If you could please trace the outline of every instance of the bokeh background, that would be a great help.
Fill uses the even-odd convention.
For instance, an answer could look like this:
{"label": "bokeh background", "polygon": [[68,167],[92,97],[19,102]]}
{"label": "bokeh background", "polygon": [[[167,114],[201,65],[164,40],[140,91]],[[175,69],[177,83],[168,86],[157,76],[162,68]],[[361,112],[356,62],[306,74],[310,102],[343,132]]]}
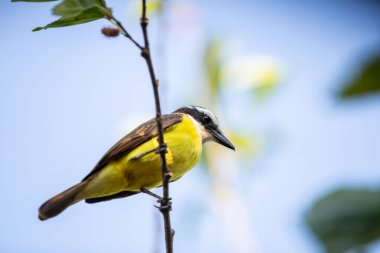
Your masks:
{"label": "bokeh background", "polygon": [[[235,154],[214,144],[206,144],[203,161],[181,179],[170,186],[173,203],[172,222],[175,229],[175,252],[240,252],[244,253],[309,252],[380,252],[380,196],[379,192],[380,136],[379,62],[380,48],[380,4],[376,1],[171,1],[151,1],[151,24],[149,28],[155,65],[159,76],[163,111],[168,114],[181,106],[191,104],[207,106],[218,114],[224,128],[237,147]],[[152,198],[143,195],[92,205],[78,203],[57,217],[42,223],[37,218],[37,209],[43,201],[79,181],[89,172],[106,150],[131,129],[154,115],[153,95],[145,63],[131,43],[122,37],[109,39],[100,34],[101,27],[110,26],[105,19],[82,25],[31,33],[32,28],[47,24],[56,19],[50,12],[55,3],[12,3],[1,0],[0,5],[0,81],[0,253],[33,252],[164,252],[162,221]],[[139,1],[122,1],[108,0],[108,4],[131,33],[141,41],[139,22]]]}

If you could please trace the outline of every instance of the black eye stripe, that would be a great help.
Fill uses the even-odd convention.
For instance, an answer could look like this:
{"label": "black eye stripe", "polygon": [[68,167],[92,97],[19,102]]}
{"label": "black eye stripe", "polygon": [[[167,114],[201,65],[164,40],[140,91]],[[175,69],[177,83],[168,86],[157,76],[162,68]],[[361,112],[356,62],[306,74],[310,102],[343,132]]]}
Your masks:
{"label": "black eye stripe", "polygon": [[203,117],[204,122],[206,123],[210,123],[212,121],[210,116],[206,115]]}
{"label": "black eye stripe", "polygon": [[182,107],[175,111],[176,112],[185,113],[190,115],[200,123],[204,125],[207,128],[211,128],[213,129],[218,128],[216,121],[215,123],[213,117],[204,112],[192,107]]}

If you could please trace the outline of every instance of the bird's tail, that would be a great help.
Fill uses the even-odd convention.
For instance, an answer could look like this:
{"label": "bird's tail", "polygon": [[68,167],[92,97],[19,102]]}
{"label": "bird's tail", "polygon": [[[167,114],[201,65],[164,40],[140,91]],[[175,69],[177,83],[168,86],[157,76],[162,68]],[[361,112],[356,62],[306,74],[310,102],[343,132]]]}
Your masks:
{"label": "bird's tail", "polygon": [[43,221],[44,220],[51,218],[58,215],[68,207],[73,204],[81,200],[77,199],[76,196],[84,187],[87,183],[89,181],[85,180],[73,186],[61,193],[55,196],[44,203],[39,209],[39,219]]}

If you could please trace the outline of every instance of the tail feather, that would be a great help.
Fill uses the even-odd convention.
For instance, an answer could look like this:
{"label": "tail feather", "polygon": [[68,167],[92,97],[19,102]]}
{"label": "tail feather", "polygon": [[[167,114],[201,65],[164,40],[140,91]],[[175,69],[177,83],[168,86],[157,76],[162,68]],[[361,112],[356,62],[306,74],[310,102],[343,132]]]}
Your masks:
{"label": "tail feather", "polygon": [[44,203],[39,209],[39,219],[43,221],[44,220],[51,218],[58,215],[68,207],[73,204],[79,201],[80,201],[80,199],[76,199],[75,197],[84,187],[87,183],[87,180],[79,183],[75,185],[61,193],[55,196]]}

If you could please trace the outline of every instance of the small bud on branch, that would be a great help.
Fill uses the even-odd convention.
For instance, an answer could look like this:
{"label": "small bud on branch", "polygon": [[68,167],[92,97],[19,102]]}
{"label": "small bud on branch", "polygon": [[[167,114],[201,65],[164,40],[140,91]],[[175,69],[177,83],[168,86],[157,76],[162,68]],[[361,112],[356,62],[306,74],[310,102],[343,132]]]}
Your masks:
{"label": "small bud on branch", "polygon": [[105,35],[107,37],[116,37],[120,34],[120,30],[118,28],[108,27],[103,27],[101,31],[103,35]]}

